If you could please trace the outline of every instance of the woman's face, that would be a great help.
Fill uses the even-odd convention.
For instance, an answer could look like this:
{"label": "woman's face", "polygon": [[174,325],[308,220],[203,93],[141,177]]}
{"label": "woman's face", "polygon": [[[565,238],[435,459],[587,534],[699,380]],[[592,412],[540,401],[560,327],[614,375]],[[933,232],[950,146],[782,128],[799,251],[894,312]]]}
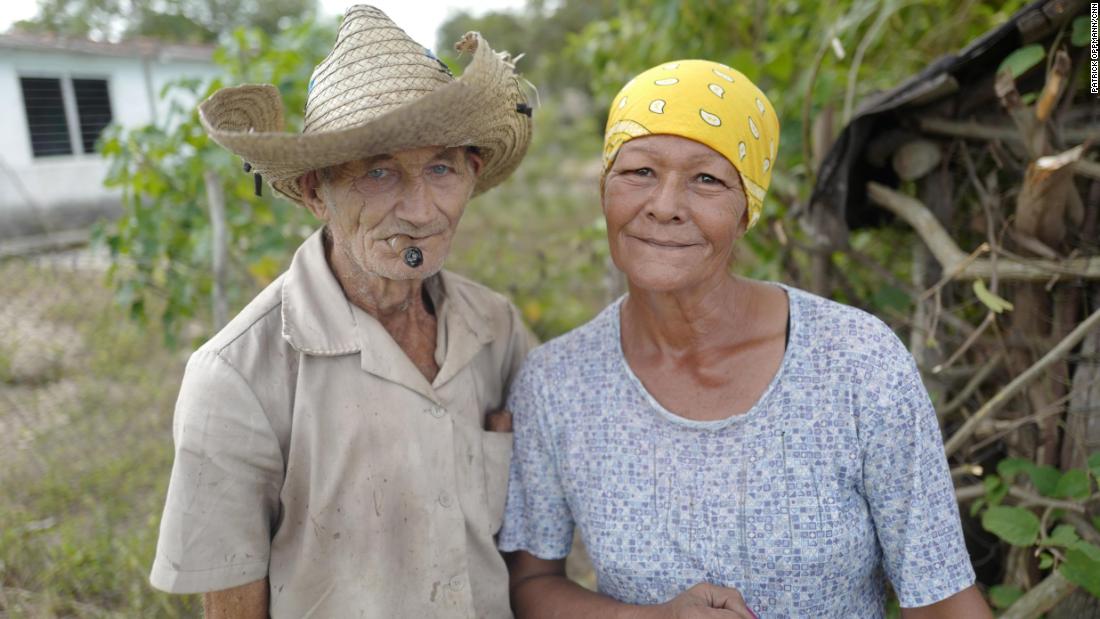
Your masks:
{"label": "woman's face", "polygon": [[622,146],[604,181],[602,201],[612,259],[635,287],[656,292],[671,292],[698,287],[725,276],[733,251],[734,242],[744,234],[748,221],[745,195],[738,172],[726,158],[707,146],[689,139],[670,135],[653,135],[631,140]]}

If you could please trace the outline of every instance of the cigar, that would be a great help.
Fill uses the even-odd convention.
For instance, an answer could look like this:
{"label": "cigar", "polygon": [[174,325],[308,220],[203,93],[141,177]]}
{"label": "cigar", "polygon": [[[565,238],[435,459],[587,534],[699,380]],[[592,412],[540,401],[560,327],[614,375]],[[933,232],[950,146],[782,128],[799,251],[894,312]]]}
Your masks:
{"label": "cigar", "polygon": [[403,260],[409,267],[418,268],[423,262],[423,256],[422,252],[418,247],[410,246],[403,251]]}

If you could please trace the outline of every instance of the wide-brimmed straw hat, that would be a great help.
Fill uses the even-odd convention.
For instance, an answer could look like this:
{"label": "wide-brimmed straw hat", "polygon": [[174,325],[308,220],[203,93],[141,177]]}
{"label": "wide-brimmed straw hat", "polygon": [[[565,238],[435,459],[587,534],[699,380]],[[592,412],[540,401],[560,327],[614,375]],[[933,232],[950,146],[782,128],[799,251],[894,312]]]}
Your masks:
{"label": "wide-brimmed straw hat", "polygon": [[470,63],[458,79],[431,52],[414,41],[378,8],[360,5],[348,8],[331,52],[311,76],[302,133],[284,132],[282,99],[277,87],[267,84],[221,88],[199,106],[200,119],[214,141],[238,155],[278,191],[301,205],[302,201],[297,179],[305,172],[363,158],[426,146],[475,146],[484,162],[474,190],[477,195],[506,179],[524,157],[532,133],[531,108],[509,55],[493,51],[479,33],[469,33],[455,45],[457,50],[474,54]]}

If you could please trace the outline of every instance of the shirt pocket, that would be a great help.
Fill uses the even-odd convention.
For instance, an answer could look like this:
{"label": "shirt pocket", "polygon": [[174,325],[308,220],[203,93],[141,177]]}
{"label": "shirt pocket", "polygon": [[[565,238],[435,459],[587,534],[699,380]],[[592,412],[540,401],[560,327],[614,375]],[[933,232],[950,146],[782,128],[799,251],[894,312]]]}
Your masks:
{"label": "shirt pocket", "polygon": [[513,432],[482,431],[483,467],[487,501],[487,505],[491,534],[496,535],[502,525],[513,445]]}

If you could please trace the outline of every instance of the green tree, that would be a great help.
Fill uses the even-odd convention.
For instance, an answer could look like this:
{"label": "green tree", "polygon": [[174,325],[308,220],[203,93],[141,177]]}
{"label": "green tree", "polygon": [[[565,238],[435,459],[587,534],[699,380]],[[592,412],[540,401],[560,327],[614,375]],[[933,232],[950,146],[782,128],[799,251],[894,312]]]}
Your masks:
{"label": "green tree", "polygon": [[619,4],[611,0],[565,0],[555,3],[548,3],[543,0],[530,0],[524,10],[488,12],[480,16],[474,16],[468,12],[459,12],[442,24],[437,34],[436,49],[447,54],[453,45],[466,31],[480,31],[495,49],[508,51],[515,55],[522,53],[524,57],[518,66],[530,80],[551,97],[567,88],[587,91],[591,81],[589,68],[576,63],[573,58],[561,53],[571,39],[589,23],[610,18],[616,14]]}
{"label": "green tree", "polygon": [[[203,312],[209,302],[211,286],[211,237],[204,174],[213,169],[224,185],[231,246],[229,276],[231,300],[236,307],[278,274],[289,259],[288,249],[297,245],[313,228],[311,215],[267,189],[262,197],[254,196],[252,176],[242,172],[240,160],[210,140],[199,122],[197,110],[176,107],[163,123],[128,130],[112,127],[104,136],[99,147],[111,164],[106,184],[122,189],[124,213],[119,220],[101,227],[96,234],[109,248],[116,262],[109,275],[120,303],[129,307],[133,317],[144,318],[152,296],[164,298],[160,318],[170,339],[178,334],[181,322]],[[205,82],[187,80],[171,85],[164,90],[184,89],[193,100],[201,100],[225,84],[266,82],[278,85],[283,97],[289,132],[300,130],[308,81],[314,66],[326,55],[335,37],[334,24],[308,21],[290,27],[271,37],[259,29],[238,29],[215,54],[215,60],[225,71],[225,77]]]}
{"label": "green tree", "polygon": [[144,36],[179,42],[212,42],[240,27],[254,27],[272,35],[289,22],[311,19],[316,13],[317,0],[164,0],[142,2],[135,0],[39,0],[37,16],[18,22],[13,26],[18,30],[106,40]]}

